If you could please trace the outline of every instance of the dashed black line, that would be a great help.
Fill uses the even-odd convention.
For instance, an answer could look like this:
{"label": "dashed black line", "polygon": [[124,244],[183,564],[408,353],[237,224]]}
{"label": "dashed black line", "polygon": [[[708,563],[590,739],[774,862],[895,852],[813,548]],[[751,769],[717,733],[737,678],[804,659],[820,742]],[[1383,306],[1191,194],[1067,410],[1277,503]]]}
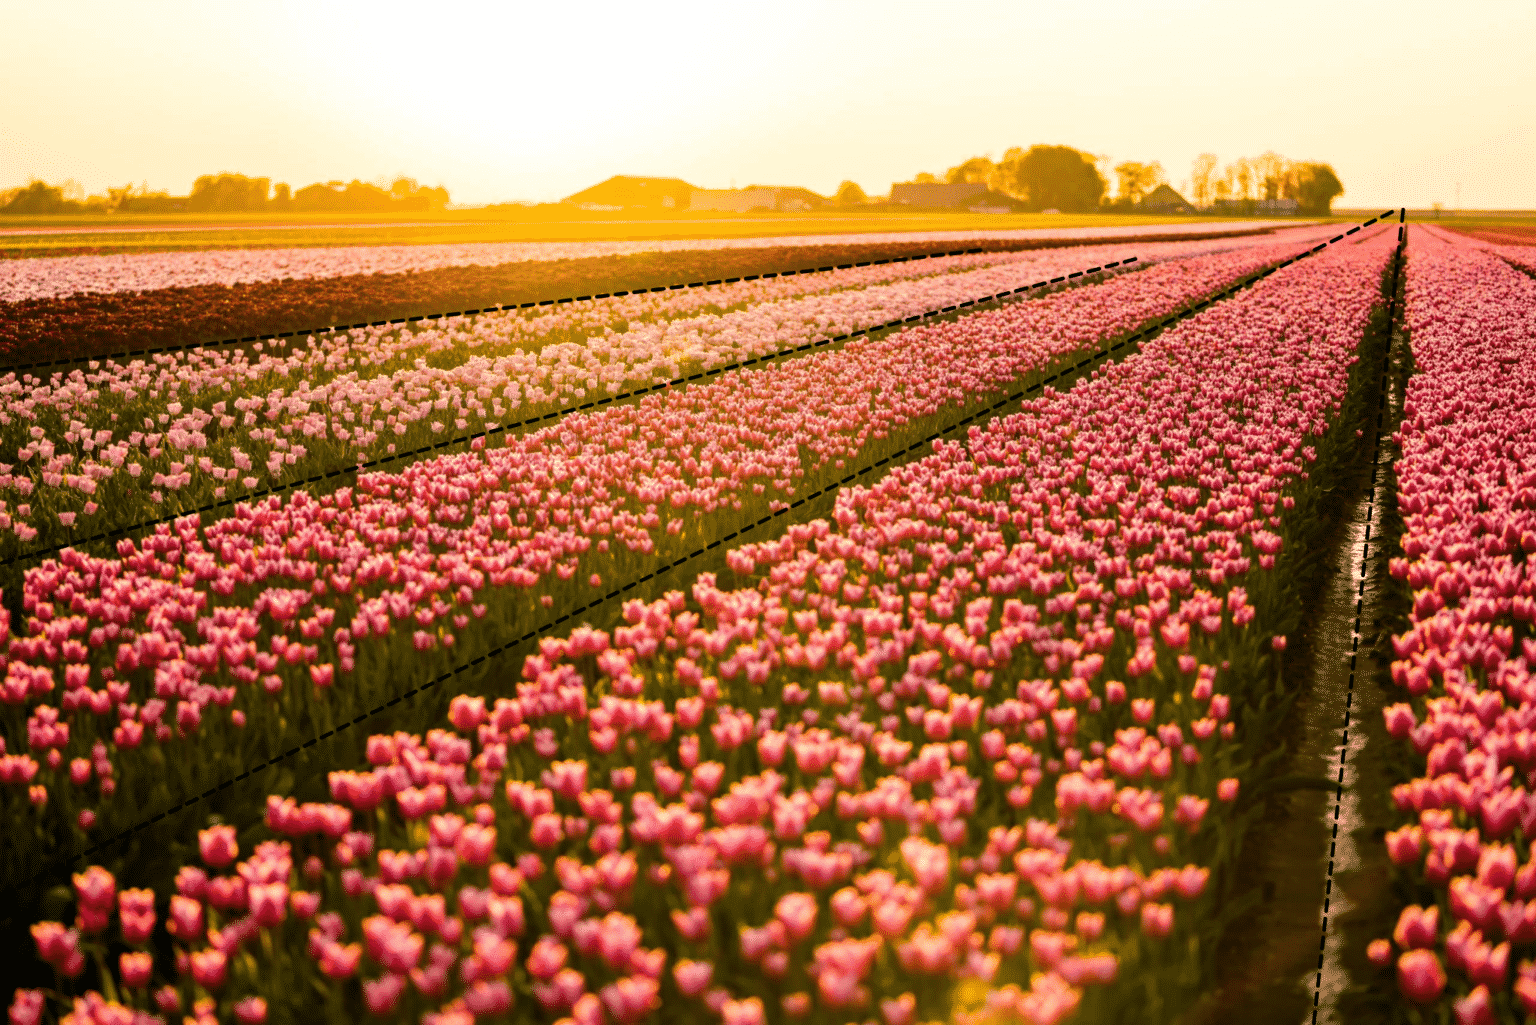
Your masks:
{"label": "dashed black line", "polygon": [[[1403,225],[1406,211],[1404,207],[1399,213],[1398,245],[1393,256],[1393,276],[1388,303],[1387,319],[1389,336],[1381,374],[1379,407],[1374,430],[1371,485],[1367,497],[1364,535],[1357,592],[1357,608],[1352,633],[1352,647],[1337,776],[1335,806],[1333,812],[1321,922],[1319,950],[1311,1022],[1317,1025],[1326,947],[1338,834],[1345,785],[1344,781],[1349,742],[1353,692],[1357,666],[1364,592],[1370,569],[1370,543],[1375,501],[1380,473],[1381,438],[1387,407],[1389,369],[1396,312],[1396,300],[1405,236]],[[1352,231],[1331,240],[1336,242]]]}

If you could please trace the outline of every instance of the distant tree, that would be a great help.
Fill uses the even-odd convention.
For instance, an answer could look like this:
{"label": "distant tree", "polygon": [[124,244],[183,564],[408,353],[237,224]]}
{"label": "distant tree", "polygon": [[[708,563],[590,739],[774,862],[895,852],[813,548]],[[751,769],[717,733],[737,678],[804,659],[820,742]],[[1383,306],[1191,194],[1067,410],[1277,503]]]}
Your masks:
{"label": "distant tree", "polygon": [[1115,166],[1114,172],[1118,180],[1117,200],[1127,205],[1139,204],[1145,196],[1166,180],[1163,168],[1158,162],[1145,163],[1128,161]]}
{"label": "distant tree", "polygon": [[277,210],[289,210],[292,205],[292,198],[290,186],[283,181],[274,186],[271,204]]}
{"label": "distant tree", "polygon": [[845,180],[839,186],[835,194],[837,204],[843,206],[855,206],[867,203],[868,197],[862,188],[853,181]]}
{"label": "distant tree", "polygon": [[131,182],[121,188],[107,187],[107,198],[109,211],[114,212],[123,208],[124,204],[130,201],[136,194],[135,186]]}
{"label": "distant tree", "polygon": [[1097,208],[1106,190],[1106,183],[1096,166],[1092,156],[1066,146],[1035,145],[1023,153],[1011,150],[1004,157],[1004,184],[1008,193],[1022,199],[1029,210],[1057,209],[1066,212],[1087,212]]}
{"label": "distant tree", "polygon": [[1196,207],[1204,208],[1210,206],[1214,195],[1214,187],[1218,161],[1217,157],[1209,152],[1198,155],[1192,166],[1191,183],[1191,199]]}
{"label": "distant tree", "polygon": [[450,204],[450,195],[448,190],[441,186],[433,188],[423,188],[418,192],[418,196],[426,200],[426,210],[443,210]]}
{"label": "distant tree", "polygon": [[49,185],[41,180],[34,179],[26,186],[11,190],[4,198],[4,203],[0,207],[0,212],[13,215],[44,215],[65,213],[79,207],[78,202],[66,199],[63,187]]}
{"label": "distant tree", "polygon": [[1028,200],[1019,183],[1019,168],[1026,154],[1022,147],[1010,147],[997,163],[996,190],[1022,201]]}
{"label": "distant tree", "polygon": [[913,182],[919,184],[935,184],[939,183],[939,179],[933,174],[929,172],[920,172],[914,176]]}
{"label": "distant tree", "polygon": [[984,156],[971,158],[947,171],[945,179],[949,184],[982,184],[992,187],[996,182],[999,167],[990,159]]}
{"label": "distant tree", "polygon": [[450,193],[442,187],[423,188],[413,179],[401,177],[396,179],[387,190],[375,184],[354,180],[344,183],[338,180],[307,186],[292,193],[292,206],[297,211],[375,212],[437,210],[447,207]]}
{"label": "distant tree", "polygon": [[1289,161],[1272,151],[1267,151],[1252,161],[1256,189],[1262,193],[1261,199],[1274,200],[1281,197],[1286,180]]}
{"label": "distant tree", "polygon": [[1331,214],[1331,201],[1345,191],[1330,165],[1324,163],[1304,162],[1291,165],[1290,197],[1297,200],[1299,213],[1315,216],[1325,216]]}
{"label": "distant tree", "polygon": [[1255,171],[1253,162],[1246,158],[1240,158],[1229,164],[1226,172],[1231,192],[1234,198],[1238,198],[1246,201],[1254,199]]}
{"label": "distant tree", "polygon": [[250,178],[244,175],[225,172],[217,175],[201,175],[194,183],[188,202],[188,209],[197,212],[244,212],[259,211],[266,208],[270,186],[270,178]]}

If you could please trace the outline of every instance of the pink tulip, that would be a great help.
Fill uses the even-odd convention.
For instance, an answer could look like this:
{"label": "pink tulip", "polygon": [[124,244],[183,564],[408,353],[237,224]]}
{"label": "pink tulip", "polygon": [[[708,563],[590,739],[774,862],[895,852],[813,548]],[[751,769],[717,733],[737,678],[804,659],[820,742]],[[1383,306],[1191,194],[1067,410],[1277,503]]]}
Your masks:
{"label": "pink tulip", "polygon": [[204,862],[212,868],[222,868],[233,862],[239,853],[233,826],[215,826],[199,832],[198,840],[200,852]]}
{"label": "pink tulip", "polygon": [[197,900],[177,894],[171,897],[167,929],[175,937],[185,943],[196,942],[203,934],[203,907]]}
{"label": "pink tulip", "polygon": [[267,1019],[267,1002],[259,996],[251,996],[238,1001],[235,1006],[235,1013],[238,1020],[244,1025],[260,1025]]}
{"label": "pink tulip", "polygon": [[1453,1012],[1458,1025],[1492,1025],[1497,1019],[1494,1009],[1491,995],[1487,986],[1479,985],[1471,993],[1453,1002]]}
{"label": "pink tulip", "polygon": [[727,1001],[721,1009],[722,1017],[725,1025],[764,1025],[766,1020],[764,1008],[761,999],[754,997],[744,999]]}
{"label": "pink tulip", "polygon": [[1141,927],[1144,934],[1155,938],[1167,937],[1173,926],[1174,909],[1170,904],[1142,904],[1141,913]]}
{"label": "pink tulip", "polygon": [[387,974],[376,980],[366,980],[362,983],[365,1003],[370,1013],[379,1016],[388,1015],[395,1007],[405,989],[406,981],[405,976],[398,974]]}
{"label": "pink tulip", "polygon": [[1419,949],[1406,952],[1399,957],[1397,970],[1399,986],[1404,995],[1415,1003],[1426,1004],[1438,999],[1446,984],[1446,977],[1438,959],[1432,951]]}
{"label": "pink tulip", "polygon": [[882,1015],[886,1025],[911,1025],[915,1019],[916,1009],[916,1001],[914,995],[910,993],[904,993],[898,998],[882,1001],[880,1005]]}
{"label": "pink tulip", "polygon": [[218,950],[202,950],[191,953],[191,967],[193,977],[197,984],[207,989],[218,989],[222,987],[226,978],[227,960],[225,953]]}
{"label": "pink tulip", "polygon": [[1434,948],[1438,940],[1439,908],[1433,905],[1426,909],[1418,906],[1409,906],[1401,911],[1393,936],[1394,941],[1403,949],[1420,948]]}
{"label": "pink tulip", "polygon": [[708,988],[713,976],[713,964],[706,962],[686,960],[679,960],[674,966],[673,973],[679,989],[685,996],[698,997]]}
{"label": "pink tulip", "polygon": [[786,895],[780,898],[775,909],[775,914],[779,921],[783,922],[792,940],[798,941],[806,938],[814,931],[817,912],[816,900],[808,894],[799,893]]}

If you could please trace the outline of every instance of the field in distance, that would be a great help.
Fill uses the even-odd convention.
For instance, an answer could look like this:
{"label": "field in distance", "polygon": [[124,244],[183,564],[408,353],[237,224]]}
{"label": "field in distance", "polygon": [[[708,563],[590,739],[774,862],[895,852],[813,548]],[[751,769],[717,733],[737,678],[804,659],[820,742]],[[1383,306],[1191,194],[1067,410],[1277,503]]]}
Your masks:
{"label": "field in distance", "polygon": [[[0,218],[0,258],[266,247],[720,238],[888,232],[1015,230],[1177,224],[1211,220],[1207,217],[1100,214],[979,214],[967,212],[836,211],[756,215],[695,213],[589,212],[564,208],[492,207],[429,213],[416,212],[393,220],[376,214],[218,214],[28,217]],[[1223,216],[1223,222],[1243,219]]]}

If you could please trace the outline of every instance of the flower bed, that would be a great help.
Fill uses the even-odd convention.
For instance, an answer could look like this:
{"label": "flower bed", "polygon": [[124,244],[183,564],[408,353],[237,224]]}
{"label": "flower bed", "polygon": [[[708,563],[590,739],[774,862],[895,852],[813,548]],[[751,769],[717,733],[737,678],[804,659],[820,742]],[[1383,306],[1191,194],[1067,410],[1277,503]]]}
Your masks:
{"label": "flower bed", "polygon": [[[993,252],[1119,241],[1157,242],[1229,237],[1264,230],[1256,224],[1239,230],[1186,232],[1121,230],[1099,240],[1088,234],[1069,234],[1057,239],[999,237],[998,233],[968,234],[949,240],[927,232],[900,243],[866,235],[817,237],[811,242],[780,238],[747,240],[757,245],[731,248],[717,239],[698,249],[418,270],[407,273],[348,274],[300,280],[164,285],[145,291],[25,298],[0,303],[0,355],[9,363],[52,360],[286,332],[307,332],[326,325],[366,322],[626,290],[979,247]],[[32,260],[0,260],[0,269],[13,273]]]}
{"label": "flower bed", "polygon": [[[14,533],[0,548],[15,553],[197,508],[286,481],[302,480],[395,452],[414,452],[507,422],[525,422],[585,399],[591,401],[820,340],[1047,279],[1128,257],[1114,248],[966,259],[964,263],[1002,260],[1001,265],[948,273],[949,260],[899,269],[869,268],[826,276],[827,294],[798,295],[822,277],[766,285],[726,286],[714,300],[725,312],[678,317],[666,300],[602,300],[585,314],[496,314],[425,331],[363,330],[312,345],[257,353],[223,352],[99,366],[46,382],[29,377],[1,382],[0,436],[17,462],[0,464],[0,490],[14,493],[0,509],[0,529]],[[1284,243],[1240,247],[1192,265],[1234,275],[1279,258]],[[520,333],[540,332],[546,319],[563,322],[556,330],[582,337],[581,343],[548,341],[536,352],[519,349]],[[1150,259],[1188,258],[1212,243],[1188,243],[1153,252]],[[1202,268],[1161,304],[1202,294],[1188,285],[1214,279]],[[702,295],[676,300],[684,311],[693,311]],[[1166,286],[1166,273],[1137,291]],[[583,337],[603,320],[605,334]],[[1122,309],[1139,318],[1135,300]]]}
{"label": "flower bed", "polygon": [[1411,627],[1393,639],[1392,681],[1405,692],[1384,711],[1387,726],[1417,776],[1392,790],[1400,827],[1386,835],[1387,850],[1400,871],[1399,884],[1417,899],[1404,909],[1392,937],[1371,943],[1371,960],[1396,973],[1401,995],[1397,1013],[1403,1020],[1522,1021],[1536,1010],[1536,965],[1529,958],[1536,931],[1536,867],[1529,862],[1529,838],[1536,829],[1530,786],[1529,726],[1536,695],[1529,673],[1536,651],[1531,631],[1536,591],[1527,560],[1536,547],[1536,485],[1529,419],[1532,387],[1536,382],[1536,282],[1470,243],[1415,229],[1408,267],[1405,310],[1416,372],[1407,385],[1396,474],[1403,529],[1400,557],[1390,560],[1390,575],[1412,588]]}
{"label": "flower bed", "polygon": [[[27,818],[42,850],[174,801],[287,747],[283,738],[318,734],[398,693],[433,667],[460,664],[493,644],[506,625],[540,622],[549,608],[569,609],[711,544],[845,474],[848,460],[901,450],[974,403],[1044,375],[1056,361],[1125,335],[1265,264],[1265,254],[1247,250],[1159,266],[1109,283],[872,339],[591,414],[495,446],[413,464],[397,474],[363,474],[356,489],[260,502],[202,528],[190,517],[102,559],[73,551],[26,573],[20,601],[24,635],[10,641],[0,716],[6,738],[48,752],[38,774],[20,772],[0,791],[0,816]],[[67,750],[116,768],[78,783],[69,774]],[[194,757],[160,755],[166,745],[196,744]],[[119,774],[128,793],[114,797]]]}
{"label": "flower bed", "polygon": [[[729,1024],[878,1016],[891,1025],[930,1019],[1135,1020],[1175,1011],[1208,972],[1240,816],[1228,813],[1280,699],[1267,679],[1272,624],[1294,614],[1278,574],[1327,481],[1306,478],[1352,446],[1344,432],[1363,411],[1361,352],[1392,240],[1386,232],[1304,263],[1160,336],[1138,356],[891,472],[878,485],[841,494],[833,519],[791,526],[780,540],[730,552],[731,583],[706,573],[685,593],[627,605],[625,627],[546,639],[512,696],[455,699],[446,729],[372,738],[366,767],[332,774],[330,803],[269,798],[264,825],[203,832],[200,867],[183,868],[171,899],[133,894],[117,901],[130,960],[110,975],[135,1007],[255,1020],[371,1015],[445,1023],[484,1017],[567,1018],[582,1025],[716,1014]],[[76,877],[77,925],[40,924],[38,952],[68,976],[108,936],[116,881],[99,869]],[[172,953],[140,959],[151,900]]]}

